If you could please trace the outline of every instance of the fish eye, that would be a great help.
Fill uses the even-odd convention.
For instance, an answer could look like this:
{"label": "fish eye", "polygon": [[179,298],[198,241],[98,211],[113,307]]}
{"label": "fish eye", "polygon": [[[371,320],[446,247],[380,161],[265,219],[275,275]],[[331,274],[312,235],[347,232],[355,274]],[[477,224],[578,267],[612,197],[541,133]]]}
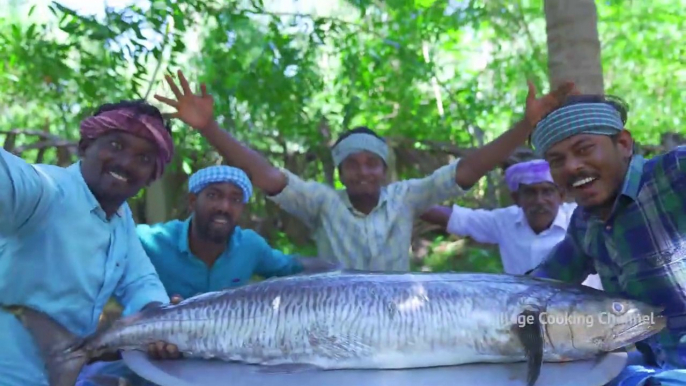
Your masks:
{"label": "fish eye", "polygon": [[613,302],[612,307],[613,311],[618,314],[619,314],[623,313],[624,309],[624,305],[621,303],[617,302]]}

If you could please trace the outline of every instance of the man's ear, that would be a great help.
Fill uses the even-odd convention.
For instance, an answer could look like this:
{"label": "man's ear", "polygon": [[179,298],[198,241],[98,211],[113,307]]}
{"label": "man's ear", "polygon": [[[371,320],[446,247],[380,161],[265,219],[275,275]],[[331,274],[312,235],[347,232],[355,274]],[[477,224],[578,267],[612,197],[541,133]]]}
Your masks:
{"label": "man's ear", "polygon": [[621,130],[616,136],[616,143],[619,148],[622,155],[627,158],[631,157],[633,154],[634,146],[634,142],[630,132],[627,130]]}
{"label": "man's ear", "polygon": [[81,138],[78,143],[77,153],[80,158],[82,158],[85,154],[87,148],[93,143],[93,139]]}
{"label": "man's ear", "polygon": [[195,206],[197,199],[197,195],[193,193],[189,193],[188,198],[188,208],[191,213],[193,213],[195,210]]}

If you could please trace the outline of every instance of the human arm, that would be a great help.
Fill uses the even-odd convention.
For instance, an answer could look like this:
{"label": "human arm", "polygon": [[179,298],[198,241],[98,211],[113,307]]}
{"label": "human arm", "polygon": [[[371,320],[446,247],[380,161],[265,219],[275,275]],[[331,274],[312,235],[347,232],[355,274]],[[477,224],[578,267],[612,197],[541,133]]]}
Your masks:
{"label": "human arm", "polygon": [[540,119],[558,106],[572,93],[578,92],[574,87],[573,83],[569,82],[561,85],[556,90],[537,98],[535,87],[529,82],[529,89],[526,99],[526,105],[524,117],[512,128],[493,141],[480,148],[473,150],[457,161],[437,169],[431,176],[402,182],[409,187],[408,191],[407,200],[416,212],[423,212],[428,208],[460,194],[465,190],[471,189],[484,175],[507,160],[518,147],[524,144]]}
{"label": "human arm", "polygon": [[460,236],[466,236],[470,237],[476,241],[482,243],[496,244],[500,242],[500,228],[498,222],[498,218],[507,212],[503,210],[496,210],[472,209],[453,205],[452,208],[441,206],[434,206],[422,215],[422,219],[426,218],[430,222],[444,227],[448,233]]}
{"label": "human arm", "polygon": [[187,81],[182,72],[178,71],[179,80],[183,93],[168,74],[166,79],[177,100],[155,95],[156,99],[170,106],[174,107],[178,110],[172,117],[178,118],[201,133],[210,144],[215,148],[228,164],[242,169],[249,175],[253,184],[270,196],[277,194],[285,188],[287,183],[286,175],[270,163],[265,157],[237,140],[227,131],[220,128],[214,117],[212,96],[207,93],[205,84],[201,84],[201,95],[194,95]]}
{"label": "human arm", "polygon": [[130,213],[130,209],[126,205],[125,216],[127,217],[126,232],[124,236],[127,240],[128,250],[126,262],[122,276],[114,292],[114,296],[119,303],[124,307],[123,315],[128,315],[139,311],[145,307],[149,307],[153,304],[159,305],[169,303],[170,299],[141,243],[136,232],[136,228]]}
{"label": "human arm", "polygon": [[20,158],[0,148],[0,185],[2,189],[0,196],[0,236],[9,236],[31,223],[34,218],[39,218],[42,211],[48,208],[56,195],[57,186],[53,180],[43,172]]}
{"label": "human arm", "polygon": [[255,269],[255,273],[266,278],[278,276],[287,276],[302,273],[314,273],[325,272],[335,270],[340,268],[338,264],[328,262],[320,258],[295,256],[286,254],[281,251],[270,247],[267,243],[261,236],[255,235],[255,237],[259,237],[261,250],[260,259]]}

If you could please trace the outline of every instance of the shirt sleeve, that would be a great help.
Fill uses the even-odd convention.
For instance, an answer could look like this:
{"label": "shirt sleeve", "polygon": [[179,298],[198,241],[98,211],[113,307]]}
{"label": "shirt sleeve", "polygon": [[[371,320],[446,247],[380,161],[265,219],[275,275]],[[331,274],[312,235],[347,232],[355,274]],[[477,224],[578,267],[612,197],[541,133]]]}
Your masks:
{"label": "shirt sleeve", "polygon": [[597,274],[592,263],[592,258],[583,252],[570,228],[567,233],[564,239],[554,247],[548,255],[535,269],[530,272],[530,275],[537,277],[553,279],[571,283],[580,284],[591,274]]}
{"label": "shirt sleeve", "polygon": [[0,235],[8,236],[16,232],[22,227],[32,222],[34,218],[39,218],[41,210],[49,208],[57,193],[57,187],[53,179],[48,176],[45,172],[26,162],[22,159],[0,148],[0,186],[2,190],[0,197]]}
{"label": "shirt sleeve", "polygon": [[266,278],[278,276],[287,276],[297,274],[303,271],[303,267],[302,265],[295,256],[285,254],[281,251],[271,248],[266,241],[261,236],[256,235],[260,240],[258,241],[262,244],[261,249],[260,259],[256,267],[256,273],[261,276]]}
{"label": "shirt sleeve", "polygon": [[280,169],[287,176],[287,185],[280,193],[273,196],[266,197],[278,205],[284,210],[301,220],[307,226],[311,228],[315,227],[324,204],[324,202],[335,195],[335,191],[327,185],[314,181],[305,181],[296,175],[285,169]]}
{"label": "shirt sleeve", "polygon": [[500,231],[497,220],[498,212],[489,210],[464,208],[453,204],[453,209],[446,228],[446,232],[460,236],[468,236],[480,243],[498,244],[500,237]]}
{"label": "shirt sleeve", "polygon": [[445,201],[463,194],[463,190],[457,183],[455,178],[456,174],[456,169],[459,159],[436,170],[430,175],[423,178],[413,179],[397,182],[396,184],[406,188],[406,203],[417,212],[422,212],[432,206],[440,204]]}
{"label": "shirt sleeve", "polygon": [[136,233],[135,225],[131,216],[128,205],[124,214],[127,218],[127,230],[126,237],[128,238],[129,250],[127,257],[127,263],[122,277],[114,293],[115,298],[124,308],[123,314],[128,315],[138,311],[151,302],[169,303],[170,299],[142,245]]}

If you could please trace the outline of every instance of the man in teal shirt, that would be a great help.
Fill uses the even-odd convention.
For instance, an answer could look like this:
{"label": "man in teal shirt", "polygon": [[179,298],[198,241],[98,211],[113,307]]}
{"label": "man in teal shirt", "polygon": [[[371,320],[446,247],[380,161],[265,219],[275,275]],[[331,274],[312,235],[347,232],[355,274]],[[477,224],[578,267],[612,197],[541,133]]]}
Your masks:
{"label": "man in teal shirt", "polygon": [[[227,166],[212,166],[194,173],[189,180],[189,205],[192,211],[191,216],[183,221],[177,220],[151,225],[137,225],[137,233],[169,296],[179,300],[199,294],[247,284],[253,275],[257,274],[265,278],[303,273],[311,273],[336,269],[337,266],[317,258],[304,258],[287,255],[270,247],[265,239],[252,230],[243,229],[236,225],[252,194],[252,185],[247,175],[240,169]],[[123,361],[113,362],[101,362],[90,366],[87,373],[105,378],[109,377],[124,378],[133,386],[151,385],[127,368]]]}
{"label": "man in teal shirt", "polygon": [[228,166],[212,166],[194,173],[189,180],[189,205],[193,213],[185,221],[177,220],[151,225],[138,225],[137,232],[144,248],[156,269],[169,295],[187,298],[198,294],[247,284],[255,274],[266,278],[301,273],[310,273],[335,269],[336,265],[317,258],[306,258],[290,256],[270,247],[266,240],[254,231],[242,228],[236,225],[252,194],[252,185],[244,170]]}
{"label": "man in teal shirt", "polygon": [[[32,165],[0,148],[0,302],[0,306],[24,306],[46,313],[76,336],[83,337],[95,332],[104,305],[113,295],[124,307],[124,314],[130,314],[146,307],[170,301],[135,232],[135,225],[126,201],[161,175],[173,152],[172,138],[158,109],[143,102],[134,101],[105,105],[81,123],[79,149],[80,161],[66,168],[41,164]],[[0,307],[0,339],[4,347],[0,352],[0,386],[48,386],[45,364],[30,333],[15,316]]]}

